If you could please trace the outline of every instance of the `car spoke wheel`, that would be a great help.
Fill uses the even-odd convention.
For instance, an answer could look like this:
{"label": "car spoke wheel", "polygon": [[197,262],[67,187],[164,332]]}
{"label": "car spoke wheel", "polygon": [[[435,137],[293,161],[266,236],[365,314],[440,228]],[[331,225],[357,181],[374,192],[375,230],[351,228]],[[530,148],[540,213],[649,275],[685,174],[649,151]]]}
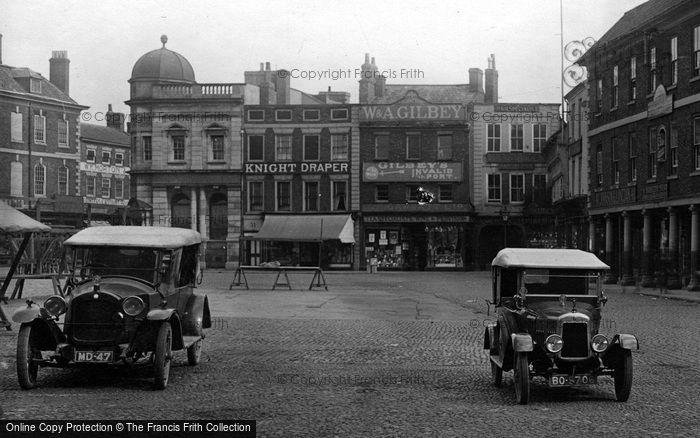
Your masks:
{"label": "car spoke wheel", "polygon": [[491,361],[491,366],[492,380],[495,387],[501,387],[502,385],[502,378],[503,372],[502,368],[495,363],[496,362]]}
{"label": "car spoke wheel", "polygon": [[22,389],[31,389],[36,387],[38,370],[38,364],[31,359],[41,358],[41,352],[32,345],[32,338],[33,326],[29,324],[23,324],[19,330],[16,357],[16,364],[18,380]]}
{"label": "car spoke wheel", "polygon": [[203,341],[204,340],[200,339],[187,348],[187,356],[189,365],[193,366],[198,364],[200,362],[202,349],[203,345]]}
{"label": "car spoke wheel", "polygon": [[614,372],[614,379],[616,399],[619,401],[624,402],[628,400],[631,390],[633,378],[633,365],[631,351],[629,350],[623,350],[623,357],[618,366]]}
{"label": "car spoke wheel", "polygon": [[529,400],[530,381],[529,380],[529,370],[527,353],[519,352],[515,354],[514,363],[514,381],[516,398],[517,404],[527,404]]}
{"label": "car spoke wheel", "polygon": [[154,381],[156,389],[165,389],[168,383],[172,353],[172,331],[171,324],[166,321],[161,324],[158,333],[153,363],[155,376]]}

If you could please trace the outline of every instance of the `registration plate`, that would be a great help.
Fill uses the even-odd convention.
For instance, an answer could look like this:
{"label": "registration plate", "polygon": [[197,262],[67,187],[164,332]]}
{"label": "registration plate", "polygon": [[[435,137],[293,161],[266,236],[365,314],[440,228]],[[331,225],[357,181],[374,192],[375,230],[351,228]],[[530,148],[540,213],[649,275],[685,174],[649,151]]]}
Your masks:
{"label": "registration plate", "polygon": [[597,376],[584,374],[585,375],[554,375],[550,377],[549,382],[550,386],[561,386],[584,385],[597,384]]}
{"label": "registration plate", "polygon": [[75,351],[75,362],[82,362],[103,363],[112,361],[113,353],[112,351]]}

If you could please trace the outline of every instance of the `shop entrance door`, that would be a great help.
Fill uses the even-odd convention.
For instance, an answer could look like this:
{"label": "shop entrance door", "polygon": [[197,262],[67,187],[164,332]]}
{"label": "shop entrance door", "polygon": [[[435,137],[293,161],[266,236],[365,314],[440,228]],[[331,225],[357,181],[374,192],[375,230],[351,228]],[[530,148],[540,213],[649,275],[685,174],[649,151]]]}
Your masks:
{"label": "shop entrance door", "polygon": [[424,271],[427,264],[427,235],[424,225],[421,224],[408,227],[411,238],[411,262],[410,269],[416,271]]}

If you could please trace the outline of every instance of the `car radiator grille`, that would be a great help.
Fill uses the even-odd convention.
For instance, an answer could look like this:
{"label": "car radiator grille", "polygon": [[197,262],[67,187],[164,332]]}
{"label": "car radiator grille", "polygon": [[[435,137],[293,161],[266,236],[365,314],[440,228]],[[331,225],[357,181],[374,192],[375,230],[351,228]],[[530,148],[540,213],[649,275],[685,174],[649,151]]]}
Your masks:
{"label": "car radiator grille", "polygon": [[101,294],[96,300],[92,294],[87,294],[83,297],[74,299],[72,304],[71,321],[71,332],[73,337],[76,341],[89,342],[107,342],[115,340],[119,335],[122,324],[118,316],[120,309],[119,302],[112,297]]}
{"label": "car radiator grille", "polygon": [[575,358],[588,357],[588,323],[564,323],[562,327],[563,348],[561,352],[561,357],[565,358]]}

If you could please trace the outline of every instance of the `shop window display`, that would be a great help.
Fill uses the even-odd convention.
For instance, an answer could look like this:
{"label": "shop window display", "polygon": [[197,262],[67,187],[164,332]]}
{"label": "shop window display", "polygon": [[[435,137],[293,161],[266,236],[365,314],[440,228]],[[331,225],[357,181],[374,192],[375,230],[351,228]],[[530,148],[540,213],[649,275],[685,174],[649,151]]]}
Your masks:
{"label": "shop window display", "polygon": [[366,232],[365,240],[366,244],[365,253],[366,261],[369,265],[371,258],[377,258],[377,265],[379,268],[388,269],[394,268],[399,269],[403,269],[405,264],[405,259],[404,250],[406,245],[401,242],[399,229],[371,229]]}
{"label": "shop window display", "polygon": [[439,225],[437,226],[431,226],[427,227],[427,252],[428,250],[427,265],[428,268],[458,268],[463,266],[461,246],[462,238],[459,227],[454,225]]}

